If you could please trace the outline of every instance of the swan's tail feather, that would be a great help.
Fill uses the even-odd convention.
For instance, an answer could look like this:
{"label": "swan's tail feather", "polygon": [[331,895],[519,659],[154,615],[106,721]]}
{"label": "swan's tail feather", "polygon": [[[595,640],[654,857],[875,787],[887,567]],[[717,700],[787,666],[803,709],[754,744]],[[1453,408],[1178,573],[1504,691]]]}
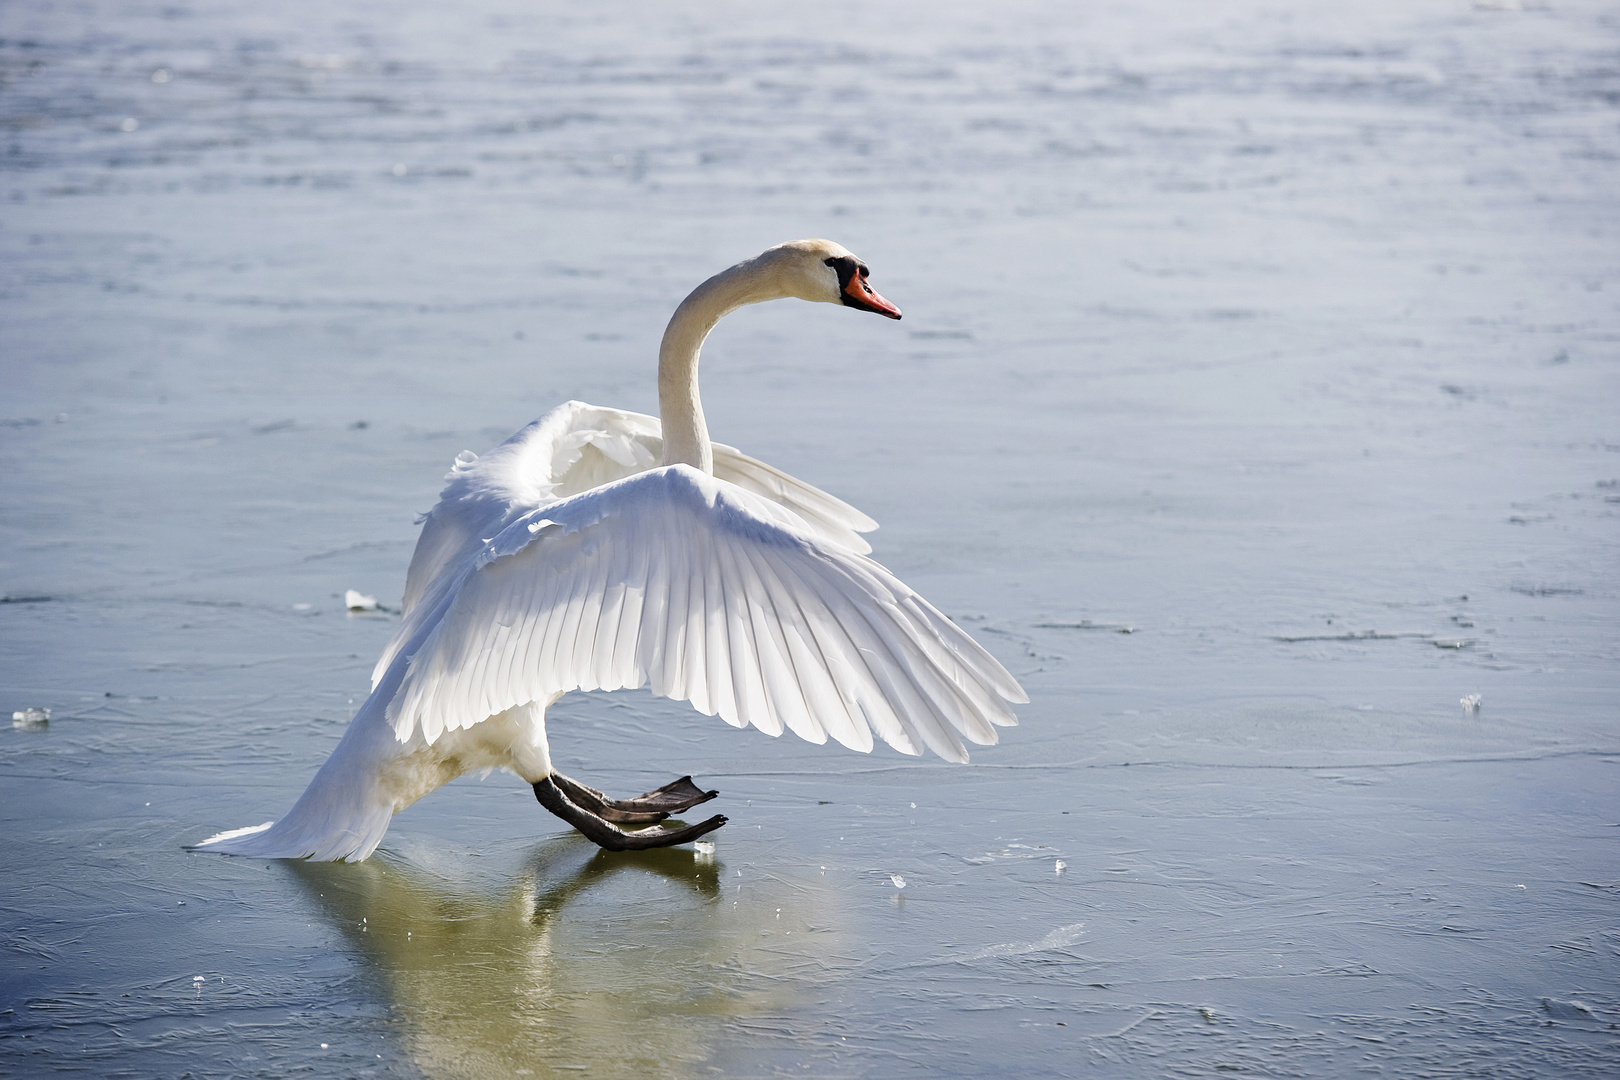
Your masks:
{"label": "swan's tail feather", "polygon": [[192,850],[266,859],[309,859],[315,861],[361,861],[369,857],[384,837],[396,808],[396,801],[380,778],[380,771],[403,752],[381,712],[381,706],[397,688],[399,675],[395,670],[350,723],[342,739],[290,810],[281,819],[258,826],[221,832],[194,846]]}
{"label": "swan's tail feather", "polygon": [[309,859],[313,861],[363,861],[379,845],[389,826],[393,811],[389,805],[343,806],[318,805],[322,800],[311,800],[308,792],[283,819],[256,826],[221,832],[193,846],[191,850],[265,859]]}
{"label": "swan's tail feather", "polygon": [[230,854],[249,854],[244,848],[252,847],[252,842],[246,839],[258,835],[271,828],[276,822],[270,821],[261,825],[220,832],[194,845],[188,845],[189,850],[208,850]]}

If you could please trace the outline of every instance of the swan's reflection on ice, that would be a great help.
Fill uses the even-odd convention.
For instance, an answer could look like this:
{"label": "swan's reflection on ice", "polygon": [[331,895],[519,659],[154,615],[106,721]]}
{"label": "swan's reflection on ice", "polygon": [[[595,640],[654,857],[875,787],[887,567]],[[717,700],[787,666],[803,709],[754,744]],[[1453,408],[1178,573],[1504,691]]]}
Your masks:
{"label": "swan's reflection on ice", "polygon": [[506,885],[455,881],[392,855],[358,864],[286,862],[328,916],[381,974],[407,1049],[428,1077],[571,1076],[680,1076],[713,1071],[705,1065],[727,1020],[787,1009],[805,983],[819,982],[838,964],[840,934],[832,924],[831,895],[815,872],[743,880],[721,863],[678,847],[615,855],[570,837],[544,845]]}

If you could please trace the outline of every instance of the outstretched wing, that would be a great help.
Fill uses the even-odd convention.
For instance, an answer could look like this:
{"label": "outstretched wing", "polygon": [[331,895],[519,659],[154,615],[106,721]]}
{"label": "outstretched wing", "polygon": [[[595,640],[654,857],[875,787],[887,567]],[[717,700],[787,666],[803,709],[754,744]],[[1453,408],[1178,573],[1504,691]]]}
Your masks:
{"label": "outstretched wing", "polygon": [[465,728],[515,705],[576,689],[649,688],[740,727],[750,725],[775,736],[785,728],[818,744],[830,737],[865,752],[877,736],[903,752],[918,755],[925,747],[950,760],[967,760],[961,738],[983,745],[996,742],[995,726],[1017,722],[1006,703],[1028,701],[1015,680],[990,654],[878,563],[811,530],[799,516],[755,493],[682,465],[657,468],[536,510],[514,521],[459,568],[447,568],[422,604],[431,604],[396,662],[410,665],[386,713],[402,741],[419,729],[430,744],[446,729]]}
{"label": "outstretched wing", "polygon": [[[661,426],[657,417],[570,401],[549,411],[482,456],[466,451],[457,456],[435,507],[421,518],[422,529],[408,572],[401,604],[407,620],[375,665],[372,682],[376,686],[399,651],[420,626],[412,614],[448,568],[480,550],[486,541],[526,513],[582,492],[656,467],[662,456]],[[877,528],[876,522],[839,499],[726,445],[713,445],[715,474],[793,511],[815,532],[863,554],[872,549],[857,533]]]}

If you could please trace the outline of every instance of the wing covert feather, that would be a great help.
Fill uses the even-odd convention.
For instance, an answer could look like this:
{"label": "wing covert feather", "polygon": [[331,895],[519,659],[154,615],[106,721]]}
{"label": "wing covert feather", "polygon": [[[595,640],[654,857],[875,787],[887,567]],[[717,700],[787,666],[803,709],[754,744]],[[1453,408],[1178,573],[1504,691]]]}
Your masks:
{"label": "wing covert feather", "polygon": [[869,751],[875,736],[909,755],[927,748],[950,760],[966,760],[963,742],[995,743],[995,727],[1016,722],[1006,702],[1027,700],[1015,681],[989,653],[876,562],[808,526],[796,513],[734,484],[678,465],[650,470],[545,506],[509,524],[470,559],[458,582],[447,585],[396,662],[409,664],[387,714],[401,740],[419,729],[430,743],[445,729],[464,728],[516,705],[575,689],[614,689],[645,685],[661,696],[687,700],[703,712],[777,736],[784,728],[818,744],[830,736],[848,747]]}
{"label": "wing covert feather", "polygon": [[[410,564],[401,603],[406,619],[374,667],[373,686],[378,685],[397,654],[421,630],[425,613],[416,608],[433,609],[436,589],[459,562],[479,552],[485,542],[528,512],[651,468],[662,455],[661,425],[657,417],[570,401],[549,411],[482,456],[464,450],[454,461],[436,505],[419,519],[422,529]],[[858,533],[878,527],[871,518],[833,496],[725,444],[713,444],[716,475],[792,511],[818,536],[864,554],[872,549]]]}

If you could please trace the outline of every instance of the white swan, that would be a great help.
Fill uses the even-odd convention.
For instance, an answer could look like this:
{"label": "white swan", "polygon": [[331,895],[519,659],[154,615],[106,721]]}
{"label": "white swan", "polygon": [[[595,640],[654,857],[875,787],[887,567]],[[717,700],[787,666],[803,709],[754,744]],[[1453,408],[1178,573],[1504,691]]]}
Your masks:
{"label": "white swan", "polygon": [[699,349],[718,319],[740,306],[785,297],[841,304],[899,319],[902,313],[870,288],[865,264],[831,241],[805,240],[780,245],[706,280],[676,309],[662,340],[659,371],[660,420],[570,401],[527,426],[484,457],[460,454],[422,531],[407,576],[402,624],[374,670],[372,690],[334,751],[288,814],[276,822],[215,834],[195,849],[266,858],[365,859],[378,846],[394,813],[466,771],[500,767],[531,783],[540,802],[600,845],[616,850],[682,844],[726,823],[721,815],[687,828],[623,831],[613,823],[652,823],[711,798],[687,777],[635,799],[618,801],[552,771],[545,733],[545,710],[566,691],[641,687],[691,704],[732,724],[870,751],[874,734],[902,752],[966,761],[962,740],[994,744],[995,726],[1017,722],[1006,703],[1029,700],[1011,675],[977,643],[875,561],[859,532],[877,527],[866,515],[825,493],[709,438],[696,387]]}

